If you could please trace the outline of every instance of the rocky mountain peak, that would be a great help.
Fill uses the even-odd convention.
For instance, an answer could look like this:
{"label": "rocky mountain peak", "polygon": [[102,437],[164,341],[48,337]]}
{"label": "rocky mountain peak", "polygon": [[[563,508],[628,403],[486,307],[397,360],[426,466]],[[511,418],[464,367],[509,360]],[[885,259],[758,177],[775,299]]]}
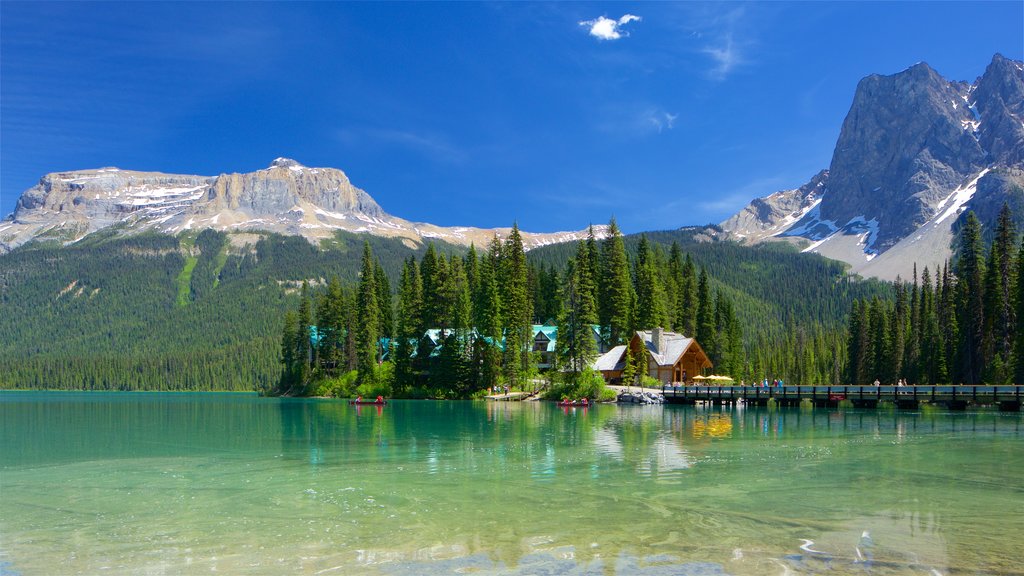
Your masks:
{"label": "rocky mountain peak", "polygon": [[306,168],[304,166],[295,160],[283,157],[278,157],[272,161],[269,167],[272,168],[276,167],[283,168]]}
{"label": "rocky mountain peak", "polygon": [[[942,262],[949,257],[953,226],[967,209],[975,211],[984,223],[993,220],[1004,201],[1024,216],[1024,197],[1018,191],[1024,187],[1024,64],[996,54],[977,82],[948,81],[923,61],[893,75],[869,75],[859,82],[841,131],[818,205],[806,200],[810,196],[798,191],[823,182],[820,174],[799,190],[776,193],[757,200],[721,226],[735,238],[748,242],[771,238],[803,238],[813,242],[806,249],[851,263],[853,271],[885,278],[907,277],[915,260],[921,266]],[[793,222],[793,205],[805,212]]]}

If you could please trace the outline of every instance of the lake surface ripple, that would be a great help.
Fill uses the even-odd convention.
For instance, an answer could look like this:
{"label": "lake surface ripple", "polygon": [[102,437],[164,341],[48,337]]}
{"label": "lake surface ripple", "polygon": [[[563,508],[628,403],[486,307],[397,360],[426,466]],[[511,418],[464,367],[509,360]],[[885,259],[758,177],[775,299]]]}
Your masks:
{"label": "lake surface ripple", "polygon": [[0,392],[0,575],[123,574],[548,574],[739,575],[782,574],[1024,574],[1024,418],[1012,412],[876,411],[607,406],[565,410],[548,403],[511,403],[398,401],[381,408],[328,400],[269,399],[237,394],[55,393]]}

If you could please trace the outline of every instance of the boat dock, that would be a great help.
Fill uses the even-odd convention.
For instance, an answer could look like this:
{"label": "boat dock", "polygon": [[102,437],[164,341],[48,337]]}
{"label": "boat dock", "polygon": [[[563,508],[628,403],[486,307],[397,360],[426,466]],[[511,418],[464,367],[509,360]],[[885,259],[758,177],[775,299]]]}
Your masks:
{"label": "boat dock", "polygon": [[771,399],[779,406],[798,406],[807,399],[816,406],[835,407],[841,402],[848,401],[858,408],[873,408],[884,402],[893,404],[900,408],[917,408],[921,403],[940,404],[954,410],[963,410],[969,405],[995,405],[1005,411],[1020,411],[1024,385],[976,386],[967,385],[863,386],[792,386],[770,387],[748,386],[687,386],[663,386],[662,393],[666,404],[694,404],[698,403],[725,404],[743,403],[749,405],[766,406]]}

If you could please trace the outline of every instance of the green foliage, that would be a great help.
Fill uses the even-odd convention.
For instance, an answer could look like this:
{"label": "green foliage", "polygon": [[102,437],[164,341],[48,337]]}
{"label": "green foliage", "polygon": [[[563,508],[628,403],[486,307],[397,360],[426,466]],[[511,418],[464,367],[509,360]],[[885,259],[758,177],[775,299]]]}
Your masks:
{"label": "green foliage", "polygon": [[351,397],[357,394],[358,375],[358,371],[352,370],[339,376],[322,378],[316,381],[310,392],[309,396],[344,398]]}
{"label": "green foliage", "polygon": [[588,368],[570,377],[563,373],[548,389],[544,394],[544,398],[551,400],[575,400],[585,398],[592,400],[607,399],[615,397],[615,391],[607,388],[603,378],[599,373]]}
{"label": "green foliage", "polygon": [[645,374],[641,376],[640,381],[640,386],[644,388],[662,388],[662,383],[657,379]]}
{"label": "green foliage", "polygon": [[367,398],[375,398],[378,396],[389,397],[393,396],[394,392],[393,383],[394,385],[395,365],[391,362],[384,362],[374,368],[373,374],[368,378],[360,378],[360,383],[356,389],[355,394]]}

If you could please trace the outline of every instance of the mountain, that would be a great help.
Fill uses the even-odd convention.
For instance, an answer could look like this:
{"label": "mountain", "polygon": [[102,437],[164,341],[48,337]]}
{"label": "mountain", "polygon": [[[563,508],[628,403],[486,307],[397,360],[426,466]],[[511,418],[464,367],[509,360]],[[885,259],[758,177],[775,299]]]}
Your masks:
{"label": "mountain", "polygon": [[992,222],[1005,201],[1019,218],[1024,217],[1024,64],[996,54],[982,76],[972,84],[947,80],[923,62],[891,76],[872,75],[860,80],[837,142],[830,167],[814,176],[806,185],[758,199],[719,226],[733,239],[749,244],[773,239],[796,241],[806,250],[847,262],[857,274],[882,278],[909,277],[914,264],[934,266],[951,256],[951,244],[961,215],[971,209],[986,223]]}
{"label": "mountain", "polygon": [[[277,158],[268,168],[245,174],[223,174],[216,176],[179,175],[105,168],[48,174],[19,198],[14,212],[0,223],[0,254],[34,239],[75,242],[96,231],[111,228],[132,232],[154,230],[171,234],[208,228],[231,233],[235,242],[245,243],[252,239],[245,232],[262,231],[301,236],[314,243],[330,237],[338,230],[402,239],[410,247],[422,246],[425,240],[436,239],[455,244],[485,246],[495,234],[505,236],[510,228],[486,229],[467,227],[444,227],[409,221],[387,214],[368,193],[352,185],[345,173],[334,168],[308,168],[291,159]],[[522,233],[527,248],[584,238],[585,232]]]}

